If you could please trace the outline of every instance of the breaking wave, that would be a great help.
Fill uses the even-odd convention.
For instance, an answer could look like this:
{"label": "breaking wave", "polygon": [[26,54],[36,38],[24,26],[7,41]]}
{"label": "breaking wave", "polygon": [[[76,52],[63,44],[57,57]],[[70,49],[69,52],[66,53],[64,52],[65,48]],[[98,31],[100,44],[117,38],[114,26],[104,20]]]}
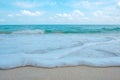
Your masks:
{"label": "breaking wave", "polygon": [[57,25],[43,26],[34,26],[36,25],[32,26],[24,26],[20,25],[22,26],[16,26],[18,27],[12,26],[0,26],[0,34],[37,34],[52,33],[109,33],[116,32],[120,32],[120,26],[118,25],[114,26],[110,25],[112,26],[107,25],[103,26],[105,25],[97,26],[99,25],[94,26],[96,25],[92,26],[88,25],[83,26],[79,25],[80,26],[72,25],[74,26],[70,25],[67,26],[63,25]]}
{"label": "breaking wave", "polygon": [[44,30],[24,30],[20,31],[15,31],[11,33],[13,34],[44,34]]}
{"label": "breaking wave", "polygon": [[24,35],[20,36],[16,35],[0,35],[0,69],[8,69],[17,67],[31,65],[29,66],[46,67],[50,68],[52,67],[71,66],[85,65],[92,66],[100,67],[115,66],[120,66],[120,38],[119,34],[103,35],[98,34],[94,35],[89,34],[72,34],[68,35],[64,34],[50,34],[52,35],[46,34],[48,35]]}

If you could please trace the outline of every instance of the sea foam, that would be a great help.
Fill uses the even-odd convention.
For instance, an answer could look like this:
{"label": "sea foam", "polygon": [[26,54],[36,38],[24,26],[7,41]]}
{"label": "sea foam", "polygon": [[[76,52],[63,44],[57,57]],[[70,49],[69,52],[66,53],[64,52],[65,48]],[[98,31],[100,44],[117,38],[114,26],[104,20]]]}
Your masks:
{"label": "sea foam", "polygon": [[44,30],[24,30],[20,31],[15,31],[11,33],[13,34],[44,34]]}
{"label": "sea foam", "polygon": [[76,66],[81,65],[96,66],[100,67],[115,66],[120,66],[120,38],[119,34],[76,34],[52,34],[34,35],[29,35],[11,34],[7,34],[5,35],[0,35],[0,69],[8,69],[23,66],[29,66],[46,67],[50,68],[54,67],[69,66]]}
{"label": "sea foam", "polygon": [[12,34],[10,33],[17,34],[39,34],[48,33],[46,34],[51,33],[75,33],[73,34],[78,33],[83,33],[81,34],[88,33],[93,33],[91,34],[98,33],[113,33],[120,32],[120,25],[0,25],[0,34]]}

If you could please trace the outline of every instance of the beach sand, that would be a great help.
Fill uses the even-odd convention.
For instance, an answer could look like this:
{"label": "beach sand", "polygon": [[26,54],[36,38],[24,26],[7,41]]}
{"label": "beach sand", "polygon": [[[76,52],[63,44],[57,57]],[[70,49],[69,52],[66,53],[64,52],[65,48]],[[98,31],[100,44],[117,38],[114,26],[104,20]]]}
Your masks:
{"label": "beach sand", "polygon": [[78,66],[76,67],[67,67],[53,68],[49,69],[45,68],[27,67],[22,67],[13,69],[5,70],[0,70],[0,80],[120,80],[120,67],[112,67],[100,68],[92,67],[82,66]]}

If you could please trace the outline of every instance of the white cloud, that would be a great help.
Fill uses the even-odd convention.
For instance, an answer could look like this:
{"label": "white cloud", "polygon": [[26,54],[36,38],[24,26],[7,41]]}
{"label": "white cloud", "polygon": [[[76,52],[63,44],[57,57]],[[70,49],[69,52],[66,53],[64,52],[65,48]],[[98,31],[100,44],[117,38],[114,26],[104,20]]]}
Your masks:
{"label": "white cloud", "polygon": [[[80,3],[82,5],[87,8],[91,8],[92,5],[93,4],[87,1],[84,1]],[[79,6],[80,6],[80,5],[79,4]]]}
{"label": "white cloud", "polygon": [[[120,17],[116,11],[112,12],[111,13],[111,9],[110,11],[108,10],[102,10],[104,11],[99,10],[94,12],[93,11],[93,16],[92,17],[94,18],[90,18],[95,22],[98,22],[101,23],[99,22],[104,23],[118,23],[120,21]],[[113,13],[116,12],[116,14]],[[112,11],[113,11],[113,10],[112,9]]]}
{"label": "white cloud", "polygon": [[85,16],[84,13],[79,10],[75,10],[70,13],[60,13],[55,15],[62,18],[65,18],[71,20],[76,18],[77,19]]}
{"label": "white cloud", "polygon": [[37,4],[36,3],[24,2],[15,2],[15,5],[22,8],[32,8],[37,6]]}
{"label": "white cloud", "polygon": [[16,6],[22,8],[34,8],[44,6],[55,6],[57,4],[54,0],[53,2],[51,1],[39,1],[39,2],[34,0],[32,1],[31,1],[27,0],[29,1],[25,0],[27,1],[22,2],[24,1],[18,1],[13,4]]}
{"label": "white cloud", "polygon": [[82,8],[87,9],[91,9],[89,10],[94,9],[96,9],[100,7],[105,3],[98,1],[91,2],[86,0],[82,0],[84,1],[79,1],[71,3],[71,5],[69,5],[77,9],[82,9],[80,8],[84,9]]}
{"label": "white cloud", "polygon": [[118,5],[120,8],[120,2],[119,0]]}
{"label": "white cloud", "polygon": [[72,15],[67,13],[58,13],[60,14],[56,14],[56,16],[63,18],[72,19]]}
{"label": "white cloud", "polygon": [[27,10],[22,10],[18,13],[10,14],[8,14],[9,17],[20,16],[39,16],[43,15],[43,12],[39,11],[34,11],[34,12]]}
{"label": "white cloud", "polygon": [[43,14],[42,12],[38,11],[32,12],[28,10],[22,10],[21,13],[22,15],[35,16],[39,16]]}
{"label": "white cloud", "polygon": [[93,12],[93,15],[96,17],[102,17],[107,15],[102,11],[98,10],[98,11]]}
{"label": "white cloud", "polygon": [[67,12],[65,13],[66,12],[57,14],[54,16],[49,18],[52,20],[55,20],[56,23],[70,23],[68,24],[75,23],[75,24],[78,23],[87,22],[88,20],[88,19],[84,13],[79,10],[74,10],[68,13]]}
{"label": "white cloud", "polygon": [[[54,24],[56,20],[57,21],[60,22],[61,20],[61,24],[63,22],[77,22],[75,23],[83,21],[84,22],[88,20],[88,22],[94,22],[92,23],[101,22],[111,22],[109,21],[114,22],[120,21],[120,0],[111,0],[107,2],[103,0],[94,1],[86,0],[76,0],[70,1],[66,3],[66,2],[61,3],[55,2],[50,2],[49,4],[49,1],[39,1],[38,4],[36,0],[32,0],[31,2],[28,0],[27,0],[23,2],[16,2],[14,6],[16,5],[17,8],[20,7],[24,9],[20,11],[15,13],[14,11],[12,14],[8,14],[9,17],[19,16],[40,16],[44,14],[44,12],[38,11],[31,11],[34,10],[45,8],[48,13],[42,17],[42,18],[46,19],[44,21],[46,22],[47,21],[49,22],[50,20],[53,21]],[[56,9],[61,10],[61,8],[59,8],[60,5],[67,8],[69,7],[70,8],[66,11],[68,11],[72,9],[74,9],[73,11],[67,12],[63,12],[57,13]],[[54,8],[56,4],[58,6],[53,10],[52,11],[53,12],[48,12],[51,10],[47,10],[47,8],[51,7],[49,6],[54,6]],[[41,8],[39,8],[40,6]],[[36,18],[38,17],[34,17]],[[28,9],[29,8],[31,9]],[[48,19],[49,18],[51,19]]]}
{"label": "white cloud", "polygon": [[74,16],[85,16],[84,13],[79,10],[74,10],[72,14]]}

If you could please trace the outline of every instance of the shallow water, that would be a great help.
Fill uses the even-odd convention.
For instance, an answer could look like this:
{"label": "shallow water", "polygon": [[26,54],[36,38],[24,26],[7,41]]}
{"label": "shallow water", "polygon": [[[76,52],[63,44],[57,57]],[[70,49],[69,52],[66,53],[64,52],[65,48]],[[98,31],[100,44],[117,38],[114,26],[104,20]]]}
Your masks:
{"label": "shallow water", "polygon": [[100,33],[83,33],[68,33],[70,34],[63,33],[41,34],[32,33],[32,32],[28,34],[28,30],[26,35],[25,31],[24,34],[19,33],[9,34],[0,34],[0,68],[3,69],[7,69],[16,67],[20,66],[24,66],[29,65],[41,67],[51,67],[70,66],[84,65],[95,66],[103,67],[108,66],[120,66],[120,34],[118,30],[118,32]]}
{"label": "shallow water", "polygon": [[[82,65],[101,66],[116,66],[120,65],[120,64],[117,64],[120,62],[119,58],[120,58],[120,39],[119,35],[113,35],[87,34],[51,34],[33,35],[16,35],[12,34],[10,35],[0,35],[0,68],[10,68],[20,66],[30,65],[44,67],[48,67],[65,66]],[[115,63],[116,61],[116,65]]]}

